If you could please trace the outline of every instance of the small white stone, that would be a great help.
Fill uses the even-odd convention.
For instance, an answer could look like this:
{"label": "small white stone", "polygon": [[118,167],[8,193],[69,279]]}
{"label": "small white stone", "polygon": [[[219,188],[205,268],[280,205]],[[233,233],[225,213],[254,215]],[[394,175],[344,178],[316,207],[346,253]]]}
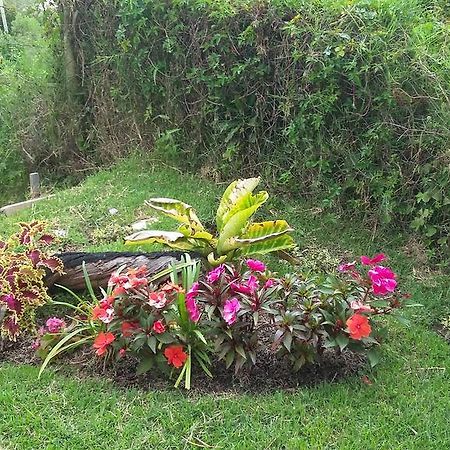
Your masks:
{"label": "small white stone", "polygon": [[108,210],[110,215],[115,215],[119,212],[118,209],[114,208],[111,208]]}
{"label": "small white stone", "polygon": [[68,230],[60,229],[57,229],[53,230],[54,235],[60,238],[64,238],[67,237],[68,232],[66,231]]}

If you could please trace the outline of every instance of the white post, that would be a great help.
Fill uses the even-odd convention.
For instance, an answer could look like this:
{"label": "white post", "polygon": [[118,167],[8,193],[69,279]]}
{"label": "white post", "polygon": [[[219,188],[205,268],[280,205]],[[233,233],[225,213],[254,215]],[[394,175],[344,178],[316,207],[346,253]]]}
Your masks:
{"label": "white post", "polygon": [[40,196],[40,178],[39,174],[37,172],[33,173],[30,173],[29,177],[30,181],[30,184],[31,198],[36,198]]}
{"label": "white post", "polygon": [[4,32],[7,33],[9,32],[6,17],[4,4],[4,0],[0,0],[0,13],[2,21]]}

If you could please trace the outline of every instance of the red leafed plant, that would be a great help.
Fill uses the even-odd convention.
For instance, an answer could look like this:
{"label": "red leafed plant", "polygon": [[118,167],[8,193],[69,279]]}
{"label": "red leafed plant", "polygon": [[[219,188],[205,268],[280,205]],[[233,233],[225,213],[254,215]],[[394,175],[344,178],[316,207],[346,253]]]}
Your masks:
{"label": "red leafed plant", "polygon": [[5,241],[0,241],[0,336],[5,336],[10,340],[15,340],[22,331],[32,331],[35,327],[35,310],[50,300],[43,280],[47,269],[53,272],[62,272],[63,266],[59,259],[51,256],[49,248],[54,240],[53,236],[46,232],[47,224],[39,221],[34,221],[30,223],[19,223],[20,230]]}

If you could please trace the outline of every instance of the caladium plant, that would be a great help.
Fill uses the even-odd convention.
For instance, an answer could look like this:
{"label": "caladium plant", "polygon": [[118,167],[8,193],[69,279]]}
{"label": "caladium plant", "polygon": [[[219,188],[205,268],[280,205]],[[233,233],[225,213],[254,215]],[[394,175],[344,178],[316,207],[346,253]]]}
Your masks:
{"label": "caladium plant", "polygon": [[127,244],[161,243],[175,249],[198,252],[207,258],[209,263],[213,266],[244,256],[259,255],[291,249],[295,246],[293,238],[290,234],[293,230],[285,220],[276,220],[251,223],[251,218],[255,213],[267,200],[269,196],[267,192],[261,191],[256,194],[252,193],[260,181],[259,177],[233,181],[225,191],[220,202],[216,215],[216,232],[208,231],[201,222],[192,206],[178,200],[166,198],[152,198],[146,202],[147,206],[180,222],[177,231],[142,230],[126,237]]}

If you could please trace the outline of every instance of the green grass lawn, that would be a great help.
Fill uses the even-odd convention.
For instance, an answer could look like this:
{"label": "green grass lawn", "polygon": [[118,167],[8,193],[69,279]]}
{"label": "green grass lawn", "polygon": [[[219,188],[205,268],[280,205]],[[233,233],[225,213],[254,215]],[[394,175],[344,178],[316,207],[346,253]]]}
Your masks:
{"label": "green grass lawn", "polygon": [[[322,258],[370,254],[383,249],[391,258],[390,265],[399,272],[401,282],[424,307],[409,311],[413,325],[407,329],[393,321],[388,343],[383,347],[383,359],[376,371],[366,370],[361,374],[337,383],[300,388],[295,391],[253,395],[231,391],[219,394],[202,395],[173,390],[149,392],[119,388],[107,379],[79,379],[74,375],[64,375],[50,370],[38,381],[36,367],[0,364],[0,449],[154,449],[199,448],[247,449],[450,449],[450,346],[430,329],[430,323],[450,312],[449,297],[450,284],[448,277],[427,271],[420,259],[408,255],[408,237],[364,230],[354,219],[319,212],[304,202],[278,198],[272,200],[264,212],[265,216],[285,218],[296,228],[296,238],[314,265]],[[52,221],[53,227],[67,230],[68,235],[63,244],[68,248],[95,250],[123,249],[122,239],[128,223],[148,215],[142,204],[150,196],[165,196],[178,198],[196,206],[201,218],[212,220],[216,201],[225,187],[154,164],[131,159],[110,171],[104,171],[88,179],[82,185],[59,193],[53,198],[12,218],[0,218],[0,234],[5,235],[13,231],[15,221],[44,218]],[[172,221],[162,218],[155,226],[167,227]],[[360,380],[366,374],[374,383],[369,386]],[[107,211],[115,207],[119,212],[113,216]]]}

